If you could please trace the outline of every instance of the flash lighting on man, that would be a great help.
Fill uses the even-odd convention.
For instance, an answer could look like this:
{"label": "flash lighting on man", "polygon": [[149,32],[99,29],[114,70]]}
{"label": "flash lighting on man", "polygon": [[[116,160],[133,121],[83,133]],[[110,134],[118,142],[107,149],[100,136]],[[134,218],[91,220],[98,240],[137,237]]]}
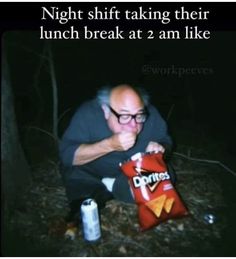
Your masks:
{"label": "flash lighting on man", "polygon": [[[149,101],[149,96],[144,89],[135,87],[127,84],[122,84],[110,87],[104,87],[99,90],[95,98],[82,104],[75,113],[60,142],[60,154],[62,165],[62,173],[69,202],[71,211],[68,219],[71,220],[78,215],[82,201],[88,198],[93,198],[98,204],[98,208],[103,208],[108,201],[114,198],[123,202],[134,203],[134,199],[126,176],[120,170],[119,163],[129,158],[137,152],[159,152],[166,153],[171,150],[172,142],[168,132],[166,123],[158,111]],[[174,173],[171,173],[171,180],[175,181]]]}

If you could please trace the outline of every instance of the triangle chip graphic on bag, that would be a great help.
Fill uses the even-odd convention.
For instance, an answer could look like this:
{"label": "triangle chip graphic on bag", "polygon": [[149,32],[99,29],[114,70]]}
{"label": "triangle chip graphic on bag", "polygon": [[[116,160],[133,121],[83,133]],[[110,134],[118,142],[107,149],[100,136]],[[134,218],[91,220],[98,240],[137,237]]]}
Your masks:
{"label": "triangle chip graphic on bag", "polygon": [[155,215],[159,218],[162,212],[166,199],[166,195],[164,194],[144,204],[152,211],[153,211]]}
{"label": "triangle chip graphic on bag", "polygon": [[174,202],[174,198],[168,198],[165,202],[164,207],[164,211],[165,209],[166,213],[170,213],[171,210]]}

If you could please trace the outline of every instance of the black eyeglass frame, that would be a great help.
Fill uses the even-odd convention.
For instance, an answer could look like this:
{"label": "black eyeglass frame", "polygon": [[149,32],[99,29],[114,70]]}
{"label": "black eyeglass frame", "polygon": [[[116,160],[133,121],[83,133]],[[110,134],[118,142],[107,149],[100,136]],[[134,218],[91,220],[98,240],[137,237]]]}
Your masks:
{"label": "black eyeglass frame", "polygon": [[[132,115],[134,114],[120,114],[115,111],[109,104],[108,106],[109,108],[112,113],[117,117],[118,121],[118,123],[123,125],[128,124],[133,118],[137,124],[144,124],[142,123],[146,122],[147,119],[149,115],[148,111],[145,107],[144,110],[144,112],[142,112]],[[129,121],[125,123],[121,123],[120,121],[120,117],[122,116],[130,116],[130,120]],[[142,122],[137,122],[137,115],[144,115],[146,116],[144,121]]]}

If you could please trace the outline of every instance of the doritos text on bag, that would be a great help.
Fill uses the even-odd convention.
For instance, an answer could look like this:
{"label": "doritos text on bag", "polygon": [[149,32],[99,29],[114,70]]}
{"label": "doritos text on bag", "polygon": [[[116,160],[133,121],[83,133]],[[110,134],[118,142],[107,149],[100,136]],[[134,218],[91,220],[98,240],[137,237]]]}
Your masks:
{"label": "doritos text on bag", "polygon": [[140,223],[141,230],[147,230],[169,219],[183,216],[188,214],[187,210],[175,189],[171,182],[167,167],[163,159],[163,155],[161,152],[157,153],[138,153],[132,156],[130,160],[121,164],[121,168],[124,174],[128,177],[135,201],[138,206],[139,223]]}

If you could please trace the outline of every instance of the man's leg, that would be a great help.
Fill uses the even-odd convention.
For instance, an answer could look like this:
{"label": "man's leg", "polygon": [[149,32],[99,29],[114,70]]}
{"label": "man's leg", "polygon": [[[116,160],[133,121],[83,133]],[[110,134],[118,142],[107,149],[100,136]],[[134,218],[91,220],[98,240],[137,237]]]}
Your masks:
{"label": "man's leg", "polygon": [[99,178],[96,177],[83,167],[74,167],[69,170],[70,171],[64,172],[68,175],[65,178],[65,185],[67,197],[69,201],[70,211],[68,216],[67,221],[80,221],[80,208],[83,201],[88,198],[93,198],[97,202],[99,210],[100,209],[104,208],[107,201],[112,199],[113,197],[112,193],[109,192]]}
{"label": "man's leg", "polygon": [[134,200],[129,183],[128,184],[128,179],[125,175],[121,174],[120,176],[116,178],[113,187],[112,192],[114,197],[118,200],[128,203],[134,203]]}

